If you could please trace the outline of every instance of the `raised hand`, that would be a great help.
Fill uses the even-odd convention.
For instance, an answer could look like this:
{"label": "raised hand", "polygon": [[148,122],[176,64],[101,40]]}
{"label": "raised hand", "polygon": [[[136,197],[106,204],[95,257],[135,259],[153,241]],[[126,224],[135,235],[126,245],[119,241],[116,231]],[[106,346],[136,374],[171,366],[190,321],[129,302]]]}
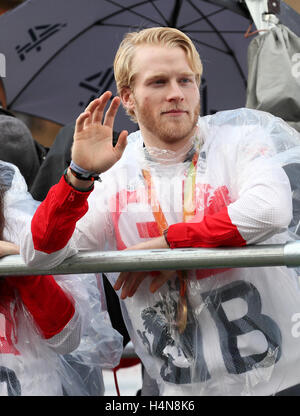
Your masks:
{"label": "raised hand", "polygon": [[99,174],[107,170],[111,167],[119,160],[122,155],[127,143],[127,138],[128,132],[124,130],[120,133],[117,144],[113,148],[112,140],[114,120],[120,103],[120,97],[114,97],[105,115],[103,121],[104,110],[112,94],[109,90],[100,97],[91,102],[83,113],[77,118],[72,149],[72,160],[82,168]]}

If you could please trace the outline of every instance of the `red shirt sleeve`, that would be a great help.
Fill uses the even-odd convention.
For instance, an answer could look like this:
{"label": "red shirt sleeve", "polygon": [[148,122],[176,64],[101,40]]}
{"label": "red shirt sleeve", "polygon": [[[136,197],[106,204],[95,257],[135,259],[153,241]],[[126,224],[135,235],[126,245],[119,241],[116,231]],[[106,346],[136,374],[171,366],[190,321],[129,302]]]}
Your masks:
{"label": "red shirt sleeve", "polygon": [[232,223],[228,213],[227,207],[226,206],[216,213],[209,215],[205,215],[202,221],[197,223],[179,223],[169,226],[167,234],[167,239],[171,248],[196,247],[211,248],[223,246],[242,246],[246,245],[246,242],[239,232],[236,226]]}
{"label": "red shirt sleeve", "polygon": [[32,316],[36,324],[43,334],[44,338],[48,339],[61,332],[73,316],[75,312],[74,301],[71,296],[66,294],[51,275],[45,276],[33,276],[7,277],[7,281],[10,286],[17,289],[22,300],[25,306]]}
{"label": "red shirt sleeve", "polygon": [[41,251],[49,254],[65,247],[72,235],[75,229],[76,223],[88,211],[88,204],[87,199],[92,191],[86,192],[81,192],[74,189],[66,182],[63,176],[58,184],[53,186],[50,190],[46,198],[38,208],[31,222],[31,229],[33,238],[33,242],[35,250]]}

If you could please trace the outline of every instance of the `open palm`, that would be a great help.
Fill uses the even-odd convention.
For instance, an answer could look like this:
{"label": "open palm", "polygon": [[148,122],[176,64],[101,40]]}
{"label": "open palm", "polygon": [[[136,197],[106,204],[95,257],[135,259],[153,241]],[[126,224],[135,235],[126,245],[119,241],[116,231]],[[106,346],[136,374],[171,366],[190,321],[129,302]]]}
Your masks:
{"label": "open palm", "polygon": [[127,138],[128,132],[124,130],[120,133],[117,144],[113,148],[112,140],[114,120],[120,103],[119,97],[114,97],[107,111],[103,121],[104,109],[111,96],[111,92],[107,91],[99,98],[92,101],[83,113],[77,118],[74,136],[74,140],[72,150],[72,160],[82,168],[94,173],[101,173],[107,170],[111,167],[119,160],[122,155],[127,143]]}

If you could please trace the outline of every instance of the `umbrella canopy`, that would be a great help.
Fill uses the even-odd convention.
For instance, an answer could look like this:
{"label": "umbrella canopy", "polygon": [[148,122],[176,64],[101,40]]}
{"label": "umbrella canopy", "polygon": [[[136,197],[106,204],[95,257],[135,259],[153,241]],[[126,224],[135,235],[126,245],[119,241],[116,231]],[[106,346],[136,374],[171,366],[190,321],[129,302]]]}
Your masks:
{"label": "umbrella canopy", "polygon": [[[247,49],[249,41],[243,36],[249,25],[248,12],[233,0],[136,0],[84,0],[69,0],[65,2],[58,0],[28,0],[20,6],[0,17],[0,52],[6,56],[6,76],[3,80],[7,98],[8,108],[54,121],[64,125],[72,122],[92,99],[108,89],[116,93],[113,75],[113,58],[125,32],[153,26],[172,26],[182,30],[192,38],[203,60],[204,72],[201,89],[202,114],[210,114],[216,111],[244,106],[246,97],[247,63]],[[121,109],[115,128],[120,129],[127,128],[130,132],[137,127],[130,120]]]}

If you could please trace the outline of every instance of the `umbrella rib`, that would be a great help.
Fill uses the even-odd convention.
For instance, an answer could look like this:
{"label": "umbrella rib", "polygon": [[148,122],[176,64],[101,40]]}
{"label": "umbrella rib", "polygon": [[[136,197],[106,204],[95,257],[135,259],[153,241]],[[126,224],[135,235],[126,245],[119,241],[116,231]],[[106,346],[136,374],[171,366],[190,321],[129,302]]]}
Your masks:
{"label": "umbrella rib", "polygon": [[[235,34],[233,33],[240,34],[244,34],[245,32],[245,30],[222,30],[222,33],[230,33]],[[188,30],[189,33],[215,33],[215,31],[211,30]]]}
{"label": "umbrella rib", "polygon": [[[138,6],[142,5],[146,3],[149,3],[149,0],[146,0],[128,7],[125,7],[112,0],[104,0],[107,2],[116,6],[120,7],[122,9],[115,12],[111,14],[111,15],[104,18],[105,19],[98,20],[100,21],[95,23],[98,24],[100,24],[107,19],[119,14],[127,11],[139,17],[145,18],[145,15],[143,15],[137,12],[132,10],[134,8]],[[146,17],[149,22],[160,25],[160,22],[159,22],[148,17]]]}
{"label": "umbrella rib", "polygon": [[178,15],[179,15],[182,4],[182,0],[175,0],[175,4],[169,20],[168,26],[173,27],[177,27],[177,23]]}
{"label": "umbrella rib", "polygon": [[224,7],[222,8],[220,8],[220,9],[209,14],[196,19],[195,20],[180,26],[178,29],[182,30],[187,26],[194,24],[201,21],[205,18],[207,18],[217,14],[227,9]]}
{"label": "umbrella rib", "polygon": [[203,16],[206,21],[215,31],[217,35],[224,44],[226,47],[228,51],[227,53],[231,55],[234,61],[241,76],[243,81],[244,81],[245,85],[247,85],[247,81],[244,74],[242,69],[237,59],[235,54],[231,48],[229,46],[227,42],[220,32],[217,29],[212,22],[211,22],[206,18],[201,10],[196,6],[194,4],[191,0],[187,0],[192,7],[201,15]]}
{"label": "umbrella rib", "polygon": [[223,53],[227,55],[232,55],[229,51],[225,50],[222,49],[212,45],[206,43],[202,41],[199,41],[199,40],[192,37],[190,37],[192,41],[196,43],[207,47],[211,49],[216,50]]}
{"label": "umbrella rib", "polygon": [[232,52],[232,51],[229,46],[225,39],[223,37],[212,22],[210,22],[210,21],[197,6],[196,7],[192,1],[193,0],[187,0],[192,7],[203,17],[208,24],[208,25],[212,27],[212,28],[224,44],[228,50]]}
{"label": "umbrella rib", "polygon": [[[129,26],[125,24],[109,23],[102,23],[101,26],[113,27],[128,28]],[[191,33],[216,33],[215,31],[211,30],[186,30],[186,32]],[[232,31],[226,30],[222,30],[222,33],[230,33],[243,34],[245,33],[244,29],[243,31],[238,31],[230,30]],[[131,25],[130,28],[140,29],[142,27],[139,25]],[[96,24],[99,25],[101,24]]]}
{"label": "umbrella rib", "polygon": [[130,28],[141,29],[141,25],[130,25],[126,24],[110,23],[96,23],[95,25],[97,26],[112,27],[126,28]]}
{"label": "umbrella rib", "polygon": [[150,2],[153,8],[154,8],[164,21],[167,26],[168,24],[168,22],[166,18],[165,17],[154,3],[153,0],[150,0]]}

